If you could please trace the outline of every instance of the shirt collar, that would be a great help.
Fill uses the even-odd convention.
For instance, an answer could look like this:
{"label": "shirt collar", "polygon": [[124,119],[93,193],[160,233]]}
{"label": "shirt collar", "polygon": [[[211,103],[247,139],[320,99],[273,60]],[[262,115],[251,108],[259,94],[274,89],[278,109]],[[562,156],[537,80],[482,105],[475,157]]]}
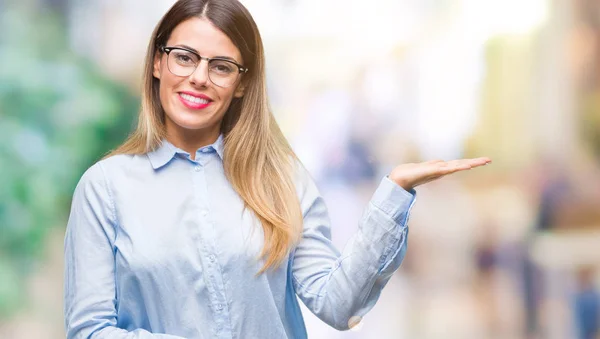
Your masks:
{"label": "shirt collar", "polygon": [[214,148],[221,159],[222,160],[223,160],[224,148],[224,138],[223,134],[220,134],[216,141],[212,145],[213,149]]}
{"label": "shirt collar", "polygon": [[[161,143],[154,151],[148,152],[148,157],[150,161],[152,166],[155,170],[160,168],[164,166],[171,161],[172,158],[177,154],[189,155],[188,153],[178,148],[165,139],[163,139]],[[209,149],[217,152],[220,158],[223,159],[224,142],[223,140],[224,138],[222,134],[220,134],[216,141],[212,144],[204,147],[201,149]]]}

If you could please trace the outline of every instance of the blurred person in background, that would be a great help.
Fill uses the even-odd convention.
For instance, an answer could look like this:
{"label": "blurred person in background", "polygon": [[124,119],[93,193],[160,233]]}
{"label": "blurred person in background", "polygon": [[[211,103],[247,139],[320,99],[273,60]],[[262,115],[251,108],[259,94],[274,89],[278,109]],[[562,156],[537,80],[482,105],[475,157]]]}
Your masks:
{"label": "blurred person in background", "polygon": [[75,190],[65,238],[65,319],[67,338],[307,338],[296,295],[322,320],[340,331],[353,327],[374,306],[382,290],[403,259],[407,247],[408,217],[415,200],[415,187],[441,177],[490,163],[489,157],[398,165],[384,178],[367,207],[358,231],[341,253],[332,245],[327,208],[309,174],[302,168],[270,112],[266,92],[263,46],[256,24],[246,9],[237,1],[183,0],[176,2],[159,23],[148,46],[138,128],[125,143],[85,172]]}
{"label": "blurred person in background", "polygon": [[496,302],[494,285],[497,280],[497,272],[499,268],[498,247],[499,238],[495,229],[496,225],[491,221],[482,222],[481,233],[475,245],[476,276],[475,283],[475,289],[481,304],[480,307],[483,320],[487,335],[492,336],[493,334],[500,333],[501,329],[498,322],[499,317],[497,311],[498,307]]}
{"label": "blurred person in background", "polygon": [[570,190],[564,168],[554,162],[548,157],[542,157],[538,165],[536,176],[539,203],[537,207],[537,213],[533,227],[524,239],[525,251],[524,250],[522,279],[524,296],[526,333],[529,338],[538,338],[543,330],[541,324],[541,308],[547,288],[542,269],[532,259],[529,254],[537,236],[542,233],[551,231],[557,227],[557,212],[565,200],[565,197]]}
{"label": "blurred person in background", "polygon": [[596,288],[594,281],[596,270],[592,267],[585,267],[578,270],[576,275],[577,285],[577,289],[575,292],[574,301],[575,323],[577,327],[578,339],[597,339],[600,334],[600,294]]}

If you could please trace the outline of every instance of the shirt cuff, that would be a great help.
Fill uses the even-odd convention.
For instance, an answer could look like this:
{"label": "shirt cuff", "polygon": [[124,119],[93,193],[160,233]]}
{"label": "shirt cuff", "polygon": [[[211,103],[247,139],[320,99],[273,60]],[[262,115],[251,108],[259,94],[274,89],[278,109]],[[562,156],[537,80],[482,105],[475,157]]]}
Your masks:
{"label": "shirt cuff", "polygon": [[374,206],[378,208],[388,215],[398,224],[405,224],[407,220],[409,212],[416,200],[416,191],[413,189],[407,191],[398,185],[386,176],[382,180],[379,186],[372,197],[371,202]]}

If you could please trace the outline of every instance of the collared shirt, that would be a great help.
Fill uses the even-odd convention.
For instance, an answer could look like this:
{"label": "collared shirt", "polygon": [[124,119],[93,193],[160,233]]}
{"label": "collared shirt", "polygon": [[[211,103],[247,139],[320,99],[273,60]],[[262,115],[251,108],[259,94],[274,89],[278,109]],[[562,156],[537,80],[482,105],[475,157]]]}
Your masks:
{"label": "collared shirt", "polygon": [[307,337],[298,299],[323,321],[337,329],[345,330],[371,309],[394,271],[399,267],[406,250],[409,212],[415,200],[414,191],[407,192],[385,177],[367,205],[356,233],[341,253],[332,244],[328,214],[325,204],[309,174],[304,170],[298,169],[296,186],[303,216],[303,236],[280,267],[257,276],[264,262],[259,256],[264,241],[262,227],[255,216],[247,209],[224,175],[223,162],[223,136],[214,143],[197,150],[195,160],[165,140],[156,151],[142,155],[118,155],[100,161],[86,171],[75,190],[65,238],[65,317],[67,338],[189,338],[253,338],[274,339]]}

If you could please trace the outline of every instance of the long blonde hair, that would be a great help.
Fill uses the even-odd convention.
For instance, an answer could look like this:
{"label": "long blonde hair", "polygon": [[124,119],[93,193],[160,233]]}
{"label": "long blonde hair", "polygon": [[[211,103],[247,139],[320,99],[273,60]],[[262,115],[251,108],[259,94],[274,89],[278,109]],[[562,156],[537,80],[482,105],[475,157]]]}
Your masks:
{"label": "long blonde hair", "polygon": [[280,266],[300,237],[302,230],[302,215],[294,181],[296,164],[300,163],[281,131],[270,109],[267,97],[263,45],[257,26],[247,9],[238,1],[224,0],[179,0],[163,17],[155,29],[147,50],[143,79],[142,100],[137,128],[128,139],[108,156],[119,154],[144,154],[156,149],[166,135],[164,111],[159,98],[159,80],[153,77],[153,62],[157,53],[161,53],[158,47],[165,44],[174,28],[180,23],[192,17],[206,18],[227,35],[239,49],[248,71],[243,78],[245,89],[243,98],[233,99],[220,127],[224,137],[224,171],[231,185],[262,224],[265,243],[259,256],[266,261],[258,273]]}

